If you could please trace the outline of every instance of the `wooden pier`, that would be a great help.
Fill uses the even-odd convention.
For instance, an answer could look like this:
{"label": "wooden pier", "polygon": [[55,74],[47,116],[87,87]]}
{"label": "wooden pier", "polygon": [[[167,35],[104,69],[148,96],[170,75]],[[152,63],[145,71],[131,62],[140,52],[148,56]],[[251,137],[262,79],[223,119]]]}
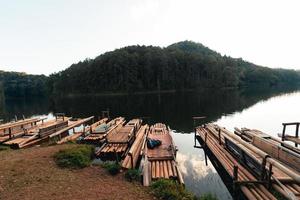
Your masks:
{"label": "wooden pier", "polygon": [[300,174],[293,168],[272,157],[272,155],[265,152],[253,144],[251,143],[257,139],[247,137],[243,134],[237,135],[225,129],[214,124],[207,124],[196,128],[195,136],[201,140],[203,148],[211,152],[216,158],[223,168],[232,179],[233,196],[237,199],[239,198],[238,191],[241,190],[245,197],[249,199],[276,199],[273,193],[269,191],[275,190],[287,199],[299,199],[300,195]]}
{"label": "wooden pier", "polygon": [[176,159],[176,150],[169,128],[164,124],[158,123],[152,126],[151,126],[148,134],[147,139],[152,139],[161,141],[161,145],[152,149],[148,148],[145,142],[144,159],[142,164],[143,182],[144,186],[149,186],[152,181],[162,178],[167,179],[173,179],[178,181],[179,183],[184,184],[183,178],[177,164]]}

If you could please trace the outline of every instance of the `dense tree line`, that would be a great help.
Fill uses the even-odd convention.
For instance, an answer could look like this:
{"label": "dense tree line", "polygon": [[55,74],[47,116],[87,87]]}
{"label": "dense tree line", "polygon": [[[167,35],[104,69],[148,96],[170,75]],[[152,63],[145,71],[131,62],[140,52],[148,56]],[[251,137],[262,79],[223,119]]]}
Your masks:
{"label": "dense tree line", "polygon": [[46,82],[47,84],[47,77],[43,75],[29,75],[25,73],[0,71],[0,93],[2,92],[6,95],[4,96],[13,97],[21,97],[38,96],[42,96],[46,95],[47,87]]}
{"label": "dense tree line", "polygon": [[43,75],[30,75],[23,73],[0,71],[0,91],[4,91],[5,96],[38,96],[48,94],[63,94],[100,93],[123,92],[154,91],[159,90],[176,90],[206,88],[237,87],[245,85],[263,85],[270,86],[282,84],[287,84],[291,85],[300,82],[300,73],[293,70],[279,69],[273,69],[259,66],[245,61],[241,59],[237,59],[222,55],[200,44],[189,41],[176,43],[164,48],[149,46],[130,46],[105,53],[93,59],[87,59],[71,66],[65,70],[51,75],[47,77]]}
{"label": "dense tree line", "polygon": [[124,92],[146,91],[153,90],[175,90],[199,88],[204,88],[237,87],[252,84],[266,85],[271,86],[283,83],[288,84],[294,84],[300,80],[300,75],[293,70],[279,69],[273,69],[259,66],[245,61],[241,59],[237,59],[222,55],[200,44],[189,41],[183,41],[164,48],[149,46],[130,46],[100,55],[94,59],[87,59],[71,66],[65,70],[58,73],[52,74],[49,78],[48,86],[51,92],[64,94],[69,93],[83,93]]}

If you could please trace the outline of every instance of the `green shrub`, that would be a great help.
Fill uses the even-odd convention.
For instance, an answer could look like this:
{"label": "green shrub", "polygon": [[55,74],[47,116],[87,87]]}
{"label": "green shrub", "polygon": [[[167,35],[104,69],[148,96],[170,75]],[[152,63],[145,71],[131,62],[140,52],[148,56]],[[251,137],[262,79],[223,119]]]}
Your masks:
{"label": "green shrub", "polygon": [[128,169],[125,174],[126,181],[127,180],[131,182],[132,181],[139,181],[140,179],[140,171],[136,169]]}
{"label": "green shrub", "polygon": [[89,145],[77,145],[68,149],[61,150],[54,155],[55,160],[58,166],[65,168],[83,168],[87,166],[91,163],[94,152],[94,147],[93,147]]}
{"label": "green shrub", "polygon": [[106,162],[102,164],[102,167],[106,169],[111,175],[115,175],[119,173],[121,168],[120,164],[116,162]]}
{"label": "green shrub", "polygon": [[11,148],[8,146],[0,145],[0,151],[10,150],[9,149]]}
{"label": "green shrub", "polygon": [[209,193],[207,194],[200,195],[202,196],[198,199],[201,200],[217,200],[217,198],[213,195]]}
{"label": "green shrub", "polygon": [[154,195],[158,198],[164,200],[195,200],[196,198],[194,195],[185,190],[185,189],[183,186],[172,180],[161,179],[156,181],[151,184],[151,189]]}

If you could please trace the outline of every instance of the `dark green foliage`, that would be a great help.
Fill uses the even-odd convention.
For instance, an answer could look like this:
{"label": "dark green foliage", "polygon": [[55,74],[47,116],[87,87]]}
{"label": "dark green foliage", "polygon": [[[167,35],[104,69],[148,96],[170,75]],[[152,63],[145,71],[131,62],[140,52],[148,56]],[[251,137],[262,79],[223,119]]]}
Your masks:
{"label": "dark green foliage", "polygon": [[0,145],[0,151],[10,150],[9,149],[11,148],[8,146]]}
{"label": "dark green foliage", "polygon": [[121,168],[120,164],[116,162],[106,162],[102,164],[102,167],[106,169],[111,175],[115,175],[119,173]]}
{"label": "dark green foliage", "polygon": [[58,166],[65,168],[75,168],[73,169],[79,168],[83,168],[87,166],[91,163],[94,152],[94,147],[93,147],[89,145],[77,145],[68,149],[62,150],[61,150],[54,155],[55,160]]}
{"label": "dark green foliage", "polygon": [[156,181],[151,184],[151,189],[154,195],[158,198],[164,200],[192,200],[197,199],[194,195],[185,190],[185,189],[183,186],[172,180],[161,179]]}
{"label": "dark green foliage", "polygon": [[134,181],[139,181],[141,176],[140,175],[140,171],[136,169],[128,169],[125,174],[126,181],[127,180],[131,182]]}
{"label": "dark green foliage", "polygon": [[235,87],[255,84],[271,86],[281,84],[294,84],[300,80],[300,74],[293,70],[273,69],[259,66],[245,61],[241,59],[237,59],[222,55],[200,44],[189,41],[183,41],[164,48],[149,46],[130,46],[112,51],[99,56],[94,59],[87,59],[81,62],[72,65],[64,71],[51,75],[48,80],[48,87],[51,92],[56,94],[77,93],[98,93],[127,92],[163,90],[176,90],[215,87]]}
{"label": "dark green foliage", "polygon": [[209,193],[207,194],[205,194],[200,197],[199,200],[217,200],[217,198],[213,195]]}
{"label": "dark green foliage", "polygon": [[3,93],[4,91],[5,96],[12,97],[27,97],[38,96],[42,96],[46,95],[47,91],[46,92],[47,87],[46,85],[47,77],[43,75],[29,75],[25,73],[12,72],[8,72],[0,71],[0,95],[2,91]]}

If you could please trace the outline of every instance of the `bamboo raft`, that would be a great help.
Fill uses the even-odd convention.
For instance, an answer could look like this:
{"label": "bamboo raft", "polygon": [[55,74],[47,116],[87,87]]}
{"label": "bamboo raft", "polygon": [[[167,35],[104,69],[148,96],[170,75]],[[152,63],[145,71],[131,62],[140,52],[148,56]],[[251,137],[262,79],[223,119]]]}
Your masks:
{"label": "bamboo raft", "polygon": [[68,136],[68,131],[76,127],[80,126],[90,120],[94,118],[92,117],[86,118],[81,120],[71,121],[69,117],[65,117],[64,116],[60,117],[56,117],[55,119],[43,122],[42,124],[33,129],[27,130],[22,134],[5,142],[4,145],[8,145],[12,148],[25,148],[33,146],[48,141],[48,142],[55,141],[59,141],[63,138],[67,136]]}
{"label": "bamboo raft", "polygon": [[101,145],[105,140],[107,135],[117,130],[122,127],[125,122],[125,120],[123,117],[119,117],[112,120],[107,123],[105,122],[109,119],[105,118],[95,123],[90,126],[89,134],[82,139],[82,142],[86,143],[91,144]]}
{"label": "bamboo raft", "polygon": [[143,184],[145,186],[149,186],[152,180],[156,180],[161,178],[168,179],[173,179],[178,181],[179,183],[184,184],[183,178],[181,174],[177,164],[175,160],[176,158],[176,149],[172,137],[171,137],[169,128],[167,128],[165,124],[158,123],[152,126],[151,125],[147,138],[152,139],[159,140],[161,141],[161,145],[152,149],[148,148],[145,142],[145,146],[143,163],[140,165],[142,166]]}
{"label": "bamboo raft", "polygon": [[293,145],[288,144],[260,131],[259,130],[243,128],[241,129],[235,128],[235,132],[234,133],[238,135],[245,140],[252,143],[255,146],[263,151],[269,155],[273,158],[278,160],[284,164],[285,164],[293,168],[299,172],[300,172],[300,149],[292,146]]}
{"label": "bamboo raft", "polygon": [[270,190],[272,188],[288,199],[299,199],[300,195],[300,174],[273,158],[268,154],[258,148],[250,142],[245,140],[223,128],[213,124],[208,124],[196,128],[196,137],[200,138],[203,144],[203,148],[211,151],[221,165],[232,179],[233,183],[232,187],[235,199],[239,188],[247,199],[276,199]]}
{"label": "bamboo raft", "polygon": [[122,167],[128,169],[132,169],[136,168],[139,158],[141,158],[145,144],[149,128],[149,126],[147,125],[143,125],[139,130],[136,135],[136,138],[133,143],[128,153],[122,163]]}
{"label": "bamboo raft", "polygon": [[129,121],[126,125],[116,128],[112,131],[106,136],[106,140],[102,147],[97,151],[96,152],[96,156],[99,157],[104,160],[120,160],[126,156],[128,152],[130,147],[134,141],[136,137],[136,135],[140,128],[142,123],[142,120],[138,119],[134,119]]}
{"label": "bamboo raft", "polygon": [[11,122],[3,124],[0,125],[0,143],[6,142],[6,141],[24,134],[24,131],[33,129],[37,127],[39,122],[41,122],[42,125],[45,118],[29,118],[27,119],[19,120],[15,122]]}

